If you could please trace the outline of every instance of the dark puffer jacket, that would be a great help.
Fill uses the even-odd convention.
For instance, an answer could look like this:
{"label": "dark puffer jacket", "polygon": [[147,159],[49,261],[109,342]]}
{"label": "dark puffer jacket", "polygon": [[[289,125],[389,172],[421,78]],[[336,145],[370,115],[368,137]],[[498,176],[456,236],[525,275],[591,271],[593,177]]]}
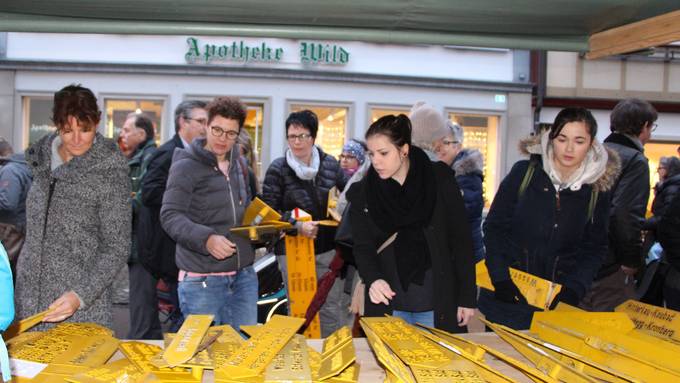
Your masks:
{"label": "dark puffer jacket", "polygon": [[[337,160],[317,147],[320,155],[320,164],[315,180],[307,181],[300,179],[288,164],[285,157],[278,158],[272,162],[265,175],[262,197],[263,201],[283,215],[285,220],[290,220],[290,212],[295,208],[299,208],[311,214],[314,220],[321,220],[327,218],[328,194],[330,189],[337,186],[340,191],[345,187],[346,179]],[[320,226],[315,243],[315,253],[321,253],[334,248],[334,228]],[[283,241],[276,248],[276,254],[285,254]]]}
{"label": "dark puffer jacket", "polygon": [[454,159],[452,167],[455,173],[457,182],[462,192],[468,219],[472,234],[475,261],[479,261],[484,258],[484,248],[481,224],[484,204],[483,193],[483,158],[481,152],[475,149],[462,149]]}
{"label": "dark puffer jacket", "polygon": [[[252,264],[254,259],[254,251],[248,239],[228,232],[232,227],[240,225],[246,207],[250,201],[248,193],[247,181],[234,153],[239,153],[236,144],[226,156],[231,159],[228,178],[219,170],[216,156],[204,148],[206,142],[206,138],[196,138],[187,148],[175,150],[161,211],[161,223],[168,235],[176,241],[176,262],[179,269],[190,272],[207,273],[237,271]],[[207,239],[214,234],[224,236],[236,244],[237,254],[220,261],[211,256],[206,247]]]}
{"label": "dark puffer jacket", "polygon": [[656,193],[652,206],[652,210],[653,216],[646,220],[644,227],[645,230],[656,230],[659,220],[664,214],[673,199],[678,193],[680,190],[680,174],[668,178],[663,182],[657,185],[655,189]]}

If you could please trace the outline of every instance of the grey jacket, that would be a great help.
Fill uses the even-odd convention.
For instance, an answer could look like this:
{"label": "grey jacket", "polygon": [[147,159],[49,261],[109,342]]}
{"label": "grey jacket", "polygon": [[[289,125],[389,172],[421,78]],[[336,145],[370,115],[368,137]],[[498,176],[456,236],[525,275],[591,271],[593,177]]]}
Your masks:
{"label": "grey jacket", "polygon": [[18,319],[47,309],[50,304],[64,293],[71,290],[78,294],[84,305],[68,320],[76,322],[92,322],[108,326],[112,323],[112,305],[110,289],[117,271],[124,265],[129,254],[131,227],[130,187],[126,161],[114,142],[98,134],[90,150],[81,156],[76,157],[51,171],[52,142],[58,134],[54,133],[42,138],[28,149],[26,157],[34,177],[27,201],[27,237],[18,262],[16,293]]}
{"label": "grey jacket", "polygon": [[[206,142],[205,138],[196,138],[188,148],[175,150],[161,209],[161,223],[163,228],[177,244],[175,258],[178,268],[185,271],[203,273],[236,271],[252,264],[254,259],[254,251],[248,239],[230,234],[229,229],[240,225],[246,207],[250,201],[246,180],[235,156],[239,149],[236,145],[227,155],[230,161],[229,179],[219,169],[215,155],[204,148]],[[215,234],[223,235],[237,245],[237,254],[223,260],[218,260],[210,255],[206,247],[209,236]]]}
{"label": "grey jacket", "polygon": [[26,219],[26,198],[32,182],[30,169],[26,163],[23,154],[15,154],[7,158],[0,158],[0,164],[2,165],[0,169],[0,222],[15,225],[19,231],[25,231]]}

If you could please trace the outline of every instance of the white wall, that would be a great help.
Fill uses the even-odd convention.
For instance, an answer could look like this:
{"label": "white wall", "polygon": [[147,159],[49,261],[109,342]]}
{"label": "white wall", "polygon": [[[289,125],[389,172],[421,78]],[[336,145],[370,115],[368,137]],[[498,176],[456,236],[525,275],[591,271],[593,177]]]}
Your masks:
{"label": "white wall", "polygon": [[[265,114],[262,159],[265,164],[282,155],[285,147],[284,136],[284,121],[288,114],[288,102],[324,102],[347,105],[349,110],[347,137],[361,137],[367,128],[369,117],[368,105],[387,105],[409,107],[418,101],[424,100],[442,111],[449,110],[490,113],[500,115],[502,130],[508,101],[496,102],[496,93],[459,90],[332,82],[280,80],[276,79],[223,78],[212,76],[178,76],[49,72],[17,71],[15,79],[16,95],[15,126],[21,130],[21,96],[28,94],[43,94],[48,95],[70,83],[79,83],[92,89],[101,103],[104,96],[151,96],[167,99],[163,116],[162,139],[167,140],[174,132],[172,116],[175,106],[189,95],[198,96],[233,95],[248,99],[262,100],[265,104]],[[14,142],[22,147],[26,143]],[[270,115],[270,122],[265,118]]]}
{"label": "white wall", "polygon": [[[491,50],[412,45],[413,46],[376,44],[357,42],[320,42],[338,45],[350,52],[349,64],[343,65],[309,65],[300,63],[298,40],[190,36],[199,39],[200,44],[230,45],[234,41],[243,41],[251,46],[261,45],[264,41],[269,46],[283,48],[285,52],[281,63],[267,63],[211,62],[208,66],[267,67],[282,69],[328,70],[355,73],[414,76],[470,80],[513,82],[513,54],[511,50]],[[171,65],[205,65],[205,63],[187,64],[185,57],[188,49],[187,36],[149,36],[37,33],[13,33],[8,33],[7,50],[7,60],[22,60],[99,63],[117,63]]]}

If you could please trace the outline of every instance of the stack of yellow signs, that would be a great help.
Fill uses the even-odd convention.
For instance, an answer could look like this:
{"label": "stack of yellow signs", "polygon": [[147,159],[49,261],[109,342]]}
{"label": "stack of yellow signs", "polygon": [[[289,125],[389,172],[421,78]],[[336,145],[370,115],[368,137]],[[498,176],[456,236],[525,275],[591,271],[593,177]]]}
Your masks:
{"label": "stack of yellow signs", "polygon": [[7,341],[9,356],[16,360],[15,364],[39,363],[41,365],[33,365],[38,373],[31,378],[15,377],[14,382],[52,382],[63,381],[72,376],[102,365],[117,351],[118,341],[110,330],[93,324],[78,324],[66,323],[44,332],[25,332],[17,335]]}
{"label": "stack of yellow signs", "polygon": [[[530,305],[546,310],[550,307],[551,303],[561,290],[561,285],[538,277],[533,275],[513,268],[509,268],[510,274],[512,280],[526,299]],[[492,283],[484,259],[476,264],[476,282],[479,287],[494,291],[494,287]]]}
{"label": "stack of yellow signs", "polygon": [[[676,325],[673,321],[680,313],[629,301],[617,308],[618,312],[609,313],[568,311],[535,312],[530,330],[539,336],[542,343],[553,345],[555,349],[566,350],[588,365],[606,366],[610,371],[619,376],[619,380],[605,379],[609,381],[670,382],[680,381],[680,365],[678,361],[680,346],[673,338]],[[604,379],[599,371],[592,377]],[[588,374],[588,369],[581,369]]]}
{"label": "stack of yellow signs", "polygon": [[373,318],[363,317],[360,322],[367,336],[368,341],[375,354],[378,361],[385,367],[388,381],[393,382],[460,382],[481,383],[486,382],[478,366],[449,349],[442,346],[427,337],[421,332],[401,319],[395,317]]}

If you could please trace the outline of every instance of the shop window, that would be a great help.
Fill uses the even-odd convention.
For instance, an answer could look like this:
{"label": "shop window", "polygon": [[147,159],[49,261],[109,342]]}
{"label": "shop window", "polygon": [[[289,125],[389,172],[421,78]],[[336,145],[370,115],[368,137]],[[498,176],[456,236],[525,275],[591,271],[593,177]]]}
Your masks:
{"label": "shop window", "polygon": [[104,136],[111,138],[117,138],[128,116],[132,113],[143,114],[152,120],[156,134],[155,139],[156,143],[160,145],[163,140],[162,133],[162,115],[164,100],[140,99],[126,99],[108,98],[104,100],[105,109],[105,127]]}
{"label": "shop window", "polygon": [[345,134],[347,127],[347,121],[349,108],[338,106],[310,105],[294,104],[289,108],[293,111],[299,111],[308,109],[316,113],[319,121],[319,128],[315,142],[319,146],[328,154],[338,157],[341,153],[345,140]]}
{"label": "shop window", "polygon": [[56,129],[51,119],[52,115],[53,97],[45,96],[22,96],[23,116],[23,122],[24,142],[26,147],[32,144],[48,133],[54,132]]}
{"label": "shop window", "polygon": [[[383,116],[390,115],[395,115],[404,114],[408,116],[411,108],[406,107],[402,108],[388,107],[374,107],[376,108],[371,108],[369,125],[373,123]],[[367,126],[366,130],[369,128]]]}
{"label": "shop window", "polygon": [[263,126],[264,104],[258,103],[246,103],[247,109],[247,116],[244,124],[244,128],[249,134],[251,138],[252,147],[257,163],[253,166],[258,180],[261,173],[262,165],[261,156],[262,148]]}
{"label": "shop window", "polygon": [[480,150],[484,158],[484,172],[483,192],[485,207],[488,208],[493,200],[497,186],[498,140],[498,134],[499,116],[450,112],[448,116],[451,121],[457,123],[464,129],[464,138],[463,147]]}
{"label": "shop window", "polygon": [[645,156],[648,158],[648,163],[650,175],[650,197],[648,203],[647,215],[651,215],[651,205],[654,199],[654,187],[659,181],[658,167],[661,157],[678,156],[678,152],[677,150],[680,145],[680,142],[650,142],[645,144],[644,151]]}

